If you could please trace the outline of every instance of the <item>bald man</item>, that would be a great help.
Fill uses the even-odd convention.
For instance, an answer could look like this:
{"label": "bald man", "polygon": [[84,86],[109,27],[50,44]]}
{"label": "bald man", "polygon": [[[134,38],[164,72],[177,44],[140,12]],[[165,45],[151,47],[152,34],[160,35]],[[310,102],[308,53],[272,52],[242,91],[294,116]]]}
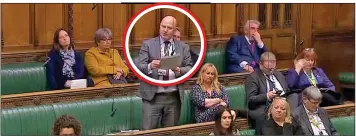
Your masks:
{"label": "bald man", "polygon": [[[172,80],[177,78],[185,74],[191,69],[192,65],[191,58],[189,50],[189,46],[178,40],[174,40],[173,36],[176,29],[176,19],[171,16],[165,16],[161,21],[160,25],[159,36],[150,40],[144,41],[138,57],[135,62],[135,64],[141,72],[150,77],[157,80]],[[149,84],[141,80],[140,85],[139,92],[143,102],[143,127],[145,130],[157,128],[160,122],[162,127],[168,127],[177,125],[179,119],[181,106],[181,102],[183,102],[184,91],[180,85],[176,86],[162,87]],[[181,58],[180,66],[179,66],[174,69],[162,69],[161,66],[160,59],[165,56],[171,56],[174,55],[179,55]]]}

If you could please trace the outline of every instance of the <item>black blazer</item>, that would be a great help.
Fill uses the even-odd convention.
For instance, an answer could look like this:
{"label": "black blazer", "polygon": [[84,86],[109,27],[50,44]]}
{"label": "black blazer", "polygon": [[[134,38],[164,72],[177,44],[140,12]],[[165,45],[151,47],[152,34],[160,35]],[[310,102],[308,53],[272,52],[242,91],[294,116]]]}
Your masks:
{"label": "black blazer", "polygon": [[274,122],[274,120],[270,118],[271,119],[269,119],[265,121],[260,129],[260,131],[256,131],[256,135],[287,135],[285,136],[292,135],[304,135],[304,134],[299,124],[294,122],[291,123],[293,124],[288,123],[284,123],[283,128],[283,134],[278,134],[276,133],[276,129],[278,125]]}
{"label": "black blazer", "polygon": [[[302,126],[302,129],[306,136],[307,135],[314,135],[310,122],[304,107],[305,106],[301,105],[296,108],[292,114],[293,120],[297,122]],[[325,128],[328,135],[339,135],[334,127],[331,122],[327,113],[327,111],[322,108],[318,107],[318,114]]]}
{"label": "black blazer", "polygon": [[[260,69],[256,69],[255,71],[250,74],[247,78],[245,85],[247,92],[248,103],[249,115],[253,119],[254,119],[258,118],[262,113],[264,116],[265,112],[266,105],[267,99],[267,85],[266,78],[263,73]],[[281,85],[286,94],[289,91],[287,82],[286,78],[282,73],[278,71],[274,71],[273,73]]]}

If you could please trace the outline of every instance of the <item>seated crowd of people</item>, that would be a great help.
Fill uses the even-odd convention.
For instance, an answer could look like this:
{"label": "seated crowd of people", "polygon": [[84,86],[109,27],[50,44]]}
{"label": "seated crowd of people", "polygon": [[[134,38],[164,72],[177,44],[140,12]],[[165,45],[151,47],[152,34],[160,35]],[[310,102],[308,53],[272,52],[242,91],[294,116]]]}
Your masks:
{"label": "seated crowd of people", "polygon": [[[319,106],[330,106],[344,103],[336,91],[334,85],[328,78],[322,69],[316,66],[317,55],[313,48],[305,48],[294,60],[294,68],[290,68],[286,76],[277,70],[277,58],[272,52],[268,52],[267,46],[262,41],[258,30],[260,23],[255,20],[247,20],[244,29],[244,35],[231,37],[226,47],[227,59],[227,72],[232,73],[249,72],[245,84],[248,107],[246,117],[251,123],[251,127],[256,130],[256,135],[333,135],[337,133],[330,121],[327,112]],[[118,82],[124,84],[129,69],[121,58],[117,50],[112,48],[111,43],[113,36],[111,30],[102,27],[95,32],[95,45],[85,53],[84,58],[75,50],[67,31],[63,29],[59,29],[55,32],[53,48],[49,53],[50,60],[47,64],[47,76],[51,89],[61,89],[70,88],[72,79],[87,79],[88,86],[101,87],[108,87]],[[172,80],[186,73],[190,70],[196,61],[197,57],[184,42],[180,41],[180,31],[176,28],[176,19],[170,15],[162,19],[160,26],[159,36],[144,42],[138,57],[135,61],[135,65],[145,74],[157,80]],[[216,67],[210,63],[205,63],[200,69],[196,83],[192,88],[190,93],[192,102],[195,108],[195,118],[197,123],[215,121],[214,131],[209,135],[240,135],[239,130],[234,130],[233,121],[240,115],[239,110],[231,109],[231,104],[225,88],[218,80],[218,73]],[[150,85],[141,80],[139,90],[143,103],[143,126],[144,130],[157,128],[160,122],[163,127],[176,126],[178,121],[183,98],[182,94],[183,90],[180,86],[160,87]],[[81,124],[67,114],[58,119],[53,129],[56,135],[60,135],[71,132],[76,135],[82,131],[76,127]],[[182,65],[174,69],[160,69],[160,56],[171,56],[179,53],[182,57]],[[67,124],[60,123],[67,119]],[[196,60],[191,61],[194,55]]]}

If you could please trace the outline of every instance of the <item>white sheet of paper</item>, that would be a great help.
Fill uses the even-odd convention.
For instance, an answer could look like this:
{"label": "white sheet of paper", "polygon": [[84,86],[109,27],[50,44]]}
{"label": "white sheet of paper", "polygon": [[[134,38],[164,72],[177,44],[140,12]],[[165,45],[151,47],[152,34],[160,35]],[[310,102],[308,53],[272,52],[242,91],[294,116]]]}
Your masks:
{"label": "white sheet of paper", "polygon": [[70,89],[76,89],[83,88],[87,88],[87,79],[76,79],[78,80],[73,80],[71,81],[71,85]]}
{"label": "white sheet of paper", "polygon": [[174,69],[178,66],[179,66],[181,62],[180,57],[180,55],[176,55],[172,56],[168,56],[162,57],[160,61],[161,65],[161,67],[159,68],[164,69]]}

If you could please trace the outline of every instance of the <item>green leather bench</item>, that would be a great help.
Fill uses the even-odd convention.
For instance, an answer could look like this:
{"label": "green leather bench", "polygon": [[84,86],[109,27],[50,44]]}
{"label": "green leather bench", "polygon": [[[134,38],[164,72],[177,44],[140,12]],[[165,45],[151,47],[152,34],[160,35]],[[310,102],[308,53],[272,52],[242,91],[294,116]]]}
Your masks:
{"label": "green leather bench", "polygon": [[339,134],[342,135],[355,135],[355,120],[354,116],[346,116],[348,117],[344,117],[332,118],[331,121],[334,126]]}
{"label": "green leather bench", "polygon": [[2,65],[1,74],[1,94],[3,95],[12,94],[25,93],[48,90],[47,89],[47,85],[46,72],[45,67],[43,67],[43,63],[41,62],[32,62],[34,63],[13,64],[6,64]]}
{"label": "green leather bench", "polygon": [[251,135],[251,136],[255,135],[255,130],[253,129],[247,129],[249,130],[244,130],[240,131],[240,135],[244,136],[247,135]]}
{"label": "green leather bench", "polygon": [[218,48],[216,49],[210,49],[208,50],[205,58],[204,63],[208,63],[207,62],[214,64],[217,69],[217,70],[219,74],[223,74],[225,73],[226,65],[225,48]]}
{"label": "green leather bench", "polygon": [[[230,86],[226,87],[226,90],[228,94],[230,102],[231,102],[231,109],[247,109],[247,106],[246,93],[244,85],[238,85],[234,86]],[[190,124],[195,123],[195,111],[194,106],[191,100],[190,91],[191,90],[187,90],[185,91],[184,102],[182,103],[183,107],[181,111],[181,117],[180,115],[179,125]]]}
{"label": "green leather bench", "polygon": [[339,79],[340,83],[347,84],[355,84],[355,74],[350,72],[342,72],[344,73],[339,73]]}

